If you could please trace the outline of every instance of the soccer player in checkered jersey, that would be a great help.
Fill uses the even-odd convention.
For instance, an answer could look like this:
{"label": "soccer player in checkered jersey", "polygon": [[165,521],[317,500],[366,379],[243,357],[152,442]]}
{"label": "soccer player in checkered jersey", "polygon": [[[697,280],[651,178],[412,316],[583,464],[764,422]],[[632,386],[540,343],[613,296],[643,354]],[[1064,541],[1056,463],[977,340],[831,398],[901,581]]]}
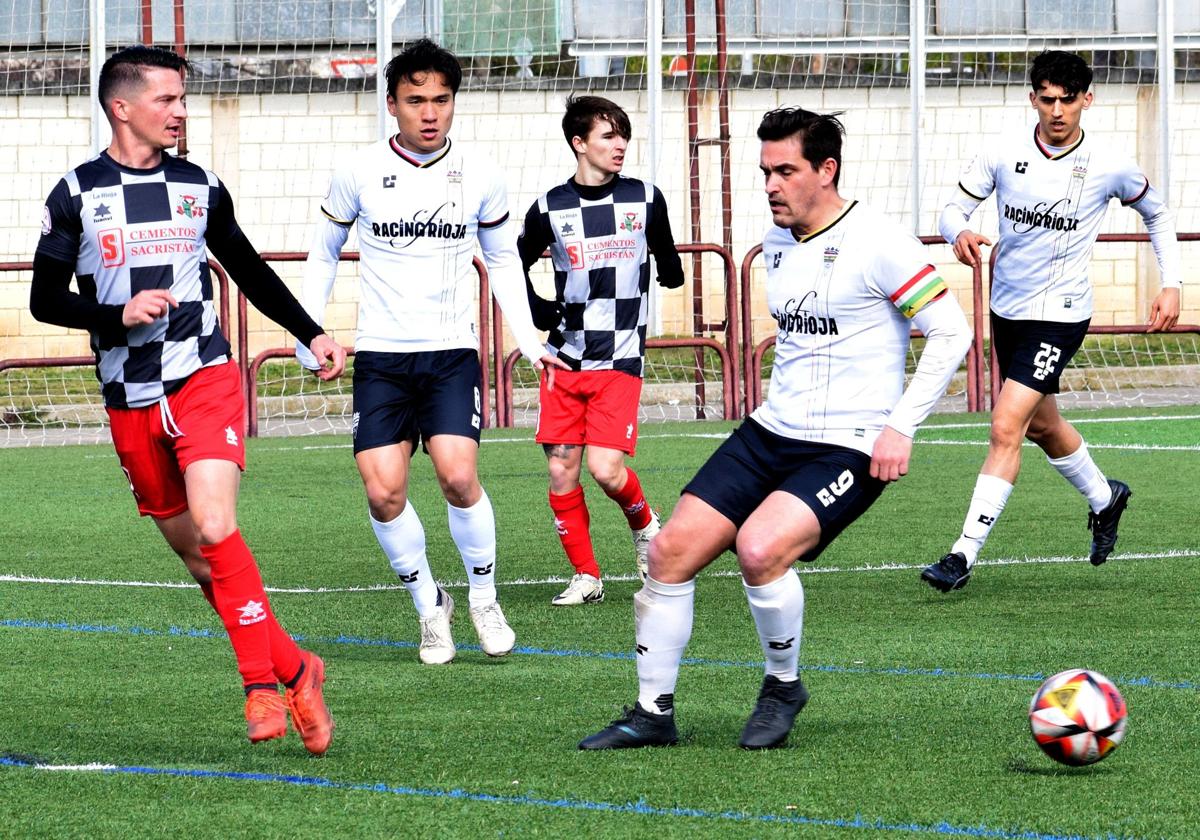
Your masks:
{"label": "soccer player in checkered jersey", "polygon": [[[332,177],[306,267],[302,298],[309,313],[319,320],[332,290],[341,249],[357,223],[361,281],[353,381],[353,451],[366,491],[371,526],[391,565],[411,595],[420,623],[419,659],[426,664],[448,664],[457,653],[450,629],[455,602],[431,575],[422,523],[407,494],[411,460],[419,441],[429,454],[447,505],[449,529],[466,569],[470,614],[485,654],[502,657],[511,651],[516,639],[497,600],[495,522],[491,503],[478,478],[477,463],[481,423],[481,372],[473,313],[478,285],[473,264],[474,243],[480,242],[491,285],[523,353],[549,376],[563,364],[543,349],[529,311],[503,175],[493,161],[448,139],[462,70],[455,55],[424,38],[407,47],[387,64],[388,108],[397,121],[397,134],[366,148]],[[296,353],[304,366],[316,369],[316,361],[298,344]]]}
{"label": "soccer player in checkered jersey", "polygon": [[547,349],[572,368],[541,384],[536,440],[543,445],[549,465],[549,501],[557,533],[575,572],[566,589],[551,600],[559,606],[602,602],[605,592],[589,532],[590,518],[580,480],[585,446],[588,470],[607,496],[620,506],[631,529],[638,573],[644,580],[648,545],[659,529],[658,517],[648,504],[636,473],[625,465],[625,456],[635,454],[639,402],[642,383],[651,253],[658,269],[658,284],[677,289],[685,280],[673,239],[664,196],[654,185],[620,175],[631,131],[629,116],[615,103],[597,96],[569,97],[562,123],[564,135],[578,161],[575,176],[541,196],[529,209],[518,245],[526,272],[549,247],[554,266],[555,298],[553,302],[537,297],[527,276],[527,289],[537,325],[550,331]]}
{"label": "soccer player in checkered jersey", "polygon": [[[191,573],[228,631],[246,693],[245,714],[252,743],[284,736],[288,712],[308,751],[323,754],[331,742],[333,722],[323,699],[324,663],[316,654],[301,650],[276,622],[255,562],[238,529],[235,506],[246,453],[241,435],[245,406],[239,371],[217,321],[206,247],[214,253],[259,310],[300,338],[323,363],[322,379],[340,374],[346,354],[311,320],[275,273],[261,259],[236,222],[231,196],[215,174],[164,152],[175,146],[186,117],[183,59],[168,50],[139,46],[118,51],[106,61],[99,76],[98,93],[114,135],[107,150],[68,173],[52,190],[45,207],[41,238],[35,255],[30,307],[37,320],[89,331],[115,448],[141,515],[150,516]],[[79,292],[68,289],[74,273]]]}
{"label": "soccer player in checkered jersey", "polygon": [[[793,563],[812,560],[879,497],[887,484],[907,474],[915,431],[944,392],[970,345],[970,331],[963,313],[916,238],[892,220],[838,193],[843,128],[835,116],[787,108],[766,113],[758,129],[766,193],[774,224],[763,239],[768,307],[778,326],[773,370],[766,402],[720,446],[685,489],[669,520],[650,545],[648,578],[635,597],[636,656],[639,687],[637,703],[626,715],[580,743],[580,749],[607,749],[675,744],[674,692],[682,655],[692,632],[695,576],[727,549],[735,551],[765,660],[765,675],[755,708],[743,729],[739,745],[750,750],[783,746],[808,694],[797,672],[805,596]],[[913,325],[927,337],[917,368],[906,389],[904,368]]]}
{"label": "soccer player in checkered jersey", "polygon": [[963,587],[989,534],[1004,509],[1018,475],[1024,437],[1041,447],[1053,467],[1089,502],[1090,563],[1104,564],[1116,544],[1118,523],[1132,494],[1126,483],[1104,476],[1079,432],[1059,414],[1055,396],[1060,390],[1060,375],[1085,338],[1094,306],[1087,263],[1111,198],[1142,215],[1159,265],[1162,287],[1150,307],[1147,332],[1169,330],[1179,320],[1181,265],[1171,211],[1134,161],[1086,136],[1081,126],[1082,113],[1092,104],[1092,71],[1079,55],[1053,50],[1038,56],[1032,64],[1030,101],[1037,114],[1037,123],[990,146],[968,166],[955,197],[942,210],[940,231],[961,262],[975,267],[981,261],[980,246],[992,243],[967,227],[971,213],[995,191],[1000,222],[991,296],[991,330],[1003,386],[993,408],[989,449],[968,507],[961,535],[944,557],[922,570],[921,579],[944,593]]}

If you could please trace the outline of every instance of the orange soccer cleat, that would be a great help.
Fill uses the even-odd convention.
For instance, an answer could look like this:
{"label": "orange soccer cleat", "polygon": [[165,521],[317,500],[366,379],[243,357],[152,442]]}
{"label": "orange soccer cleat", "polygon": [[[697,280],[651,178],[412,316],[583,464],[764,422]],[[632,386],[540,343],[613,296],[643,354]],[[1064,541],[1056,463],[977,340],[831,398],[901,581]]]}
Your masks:
{"label": "orange soccer cleat", "polygon": [[251,690],[246,699],[245,710],[248,738],[253,743],[283,737],[287,731],[287,714],[284,700],[276,691],[265,689]]}
{"label": "orange soccer cleat", "polygon": [[302,650],[301,655],[305,667],[300,680],[295,688],[288,688],[285,693],[287,705],[291,712],[293,725],[301,737],[307,750],[316,755],[323,755],[331,745],[334,723],[323,697],[322,688],[325,678],[323,660],[314,653]]}

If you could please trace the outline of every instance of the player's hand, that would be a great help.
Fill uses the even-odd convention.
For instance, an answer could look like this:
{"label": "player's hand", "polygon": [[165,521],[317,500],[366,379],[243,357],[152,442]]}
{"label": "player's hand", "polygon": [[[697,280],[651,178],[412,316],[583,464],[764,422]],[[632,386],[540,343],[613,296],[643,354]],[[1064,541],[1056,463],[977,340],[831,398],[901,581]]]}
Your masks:
{"label": "player's hand", "polygon": [[907,474],[913,439],[885,425],[873,448],[870,472],[872,477],[885,482],[895,481]]}
{"label": "player's hand", "polygon": [[168,289],[148,289],[138,293],[125,304],[122,314],[123,325],[127,328],[132,328],[138,325],[149,324],[166,315],[170,309],[178,307],[178,303]]}
{"label": "player's hand", "polygon": [[1156,297],[1152,304],[1149,318],[1147,322],[1147,332],[1156,332],[1170,330],[1178,321],[1180,313],[1180,288],[1163,288]]}
{"label": "player's hand", "polygon": [[312,372],[322,381],[328,381],[336,378],[342,374],[345,367],[346,353],[343,347],[327,335],[322,333],[314,338],[308,348],[321,366]]}
{"label": "player's hand", "polygon": [[554,355],[547,353],[538,360],[533,363],[534,368],[540,371],[544,371],[544,376],[548,391],[552,391],[554,386],[555,368],[570,370],[570,366]]}
{"label": "player's hand", "polygon": [[958,236],[953,245],[953,251],[957,259],[966,266],[975,267],[981,265],[982,261],[981,245],[992,245],[991,241],[987,238],[970,230],[964,230]]}

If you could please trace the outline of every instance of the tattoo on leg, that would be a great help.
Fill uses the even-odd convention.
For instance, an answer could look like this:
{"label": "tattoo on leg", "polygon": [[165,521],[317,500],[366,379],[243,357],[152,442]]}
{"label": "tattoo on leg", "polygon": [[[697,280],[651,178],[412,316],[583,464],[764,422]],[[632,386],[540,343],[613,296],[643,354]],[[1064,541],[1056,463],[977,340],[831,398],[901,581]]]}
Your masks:
{"label": "tattoo on leg", "polygon": [[545,453],[548,458],[556,457],[565,459],[570,457],[570,453],[577,448],[577,445],[567,444],[544,444],[543,447]]}

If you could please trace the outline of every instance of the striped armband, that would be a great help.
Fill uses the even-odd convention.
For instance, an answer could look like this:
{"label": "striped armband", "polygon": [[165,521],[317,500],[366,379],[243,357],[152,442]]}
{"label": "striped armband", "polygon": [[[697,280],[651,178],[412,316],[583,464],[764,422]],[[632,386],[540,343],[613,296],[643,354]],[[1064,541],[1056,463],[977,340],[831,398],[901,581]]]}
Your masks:
{"label": "striped armband", "polygon": [[929,303],[938,299],[948,292],[948,288],[933,265],[927,265],[901,286],[889,299],[905,317],[911,319]]}

